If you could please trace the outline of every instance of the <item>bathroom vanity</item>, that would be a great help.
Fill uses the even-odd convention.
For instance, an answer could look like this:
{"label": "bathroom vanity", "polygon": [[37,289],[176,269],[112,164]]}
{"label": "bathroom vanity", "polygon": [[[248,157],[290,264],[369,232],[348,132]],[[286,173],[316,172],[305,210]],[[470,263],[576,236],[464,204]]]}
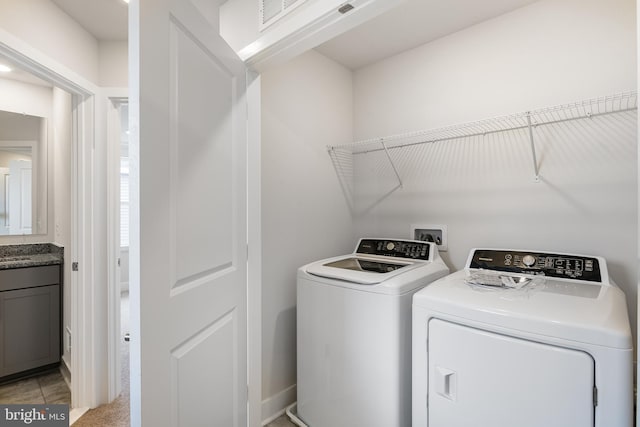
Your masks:
{"label": "bathroom vanity", "polygon": [[61,301],[62,283],[63,248],[52,244],[31,244],[27,245],[0,245],[0,381],[11,379],[56,366],[60,363],[61,353],[62,305]]}

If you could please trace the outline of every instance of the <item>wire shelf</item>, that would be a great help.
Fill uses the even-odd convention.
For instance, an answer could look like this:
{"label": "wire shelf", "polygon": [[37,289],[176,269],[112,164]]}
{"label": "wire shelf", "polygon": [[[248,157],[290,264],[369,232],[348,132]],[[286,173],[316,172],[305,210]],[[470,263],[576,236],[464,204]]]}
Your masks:
{"label": "wire shelf", "polygon": [[[410,154],[399,151],[408,147],[415,147],[425,144],[429,144],[480,137],[505,132],[517,131],[528,139],[531,155],[531,162],[535,182],[540,182],[539,168],[535,141],[535,129],[567,122],[592,119],[596,117],[637,110],[637,90],[529,111],[445,127],[376,138],[327,147],[346,198],[352,203],[355,193],[354,180],[357,176],[353,162],[359,155],[378,152],[388,174],[394,177],[396,183],[392,189],[391,193],[404,186],[403,172],[398,165],[398,159],[404,159],[403,164]],[[418,162],[421,160],[413,158],[410,162]]]}
{"label": "wire shelf", "polygon": [[453,140],[470,137],[515,130],[531,128],[604,115],[633,110],[637,109],[637,90],[622,93],[524,112],[429,130],[425,130],[363,140],[335,146],[328,146],[328,151],[348,152],[355,155],[379,151],[392,150],[409,146]]}

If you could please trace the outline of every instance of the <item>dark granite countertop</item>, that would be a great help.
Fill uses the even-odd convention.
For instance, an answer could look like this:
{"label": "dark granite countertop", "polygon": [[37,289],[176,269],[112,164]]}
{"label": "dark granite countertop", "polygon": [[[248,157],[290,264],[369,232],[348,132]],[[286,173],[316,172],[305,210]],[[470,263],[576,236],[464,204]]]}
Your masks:
{"label": "dark granite countertop", "polygon": [[42,244],[29,244],[7,245],[0,245],[0,270],[9,269],[51,265],[58,265],[63,263],[64,257],[64,249],[57,245],[48,243]]}

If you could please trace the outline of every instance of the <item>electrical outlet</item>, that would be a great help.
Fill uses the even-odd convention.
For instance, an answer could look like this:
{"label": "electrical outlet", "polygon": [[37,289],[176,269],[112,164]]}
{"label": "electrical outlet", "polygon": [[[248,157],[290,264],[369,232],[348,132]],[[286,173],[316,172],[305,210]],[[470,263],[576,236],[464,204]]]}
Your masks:
{"label": "electrical outlet", "polygon": [[411,238],[414,240],[427,241],[436,243],[438,247],[439,251],[447,251],[447,226],[443,225],[430,225],[419,224],[415,225],[411,225]]}

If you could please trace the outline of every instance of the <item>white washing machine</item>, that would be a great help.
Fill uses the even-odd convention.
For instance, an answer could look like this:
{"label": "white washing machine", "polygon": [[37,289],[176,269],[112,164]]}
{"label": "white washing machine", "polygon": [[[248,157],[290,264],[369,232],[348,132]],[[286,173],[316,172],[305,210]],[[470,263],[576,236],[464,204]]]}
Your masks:
{"label": "white washing machine", "polygon": [[414,295],[413,304],[413,389],[412,404],[413,426],[445,427],[480,426],[505,427],[631,427],[633,423],[633,395],[632,340],[624,294],[609,278],[605,259],[598,257],[525,251],[473,249],[467,261],[466,268],[437,281]]}
{"label": "white washing machine", "polygon": [[431,282],[448,274],[449,270],[440,257],[435,243],[387,239],[361,239],[354,253],[308,264],[298,270],[297,285],[297,416],[309,427],[399,427],[410,426],[411,412],[411,301],[414,293]]}

